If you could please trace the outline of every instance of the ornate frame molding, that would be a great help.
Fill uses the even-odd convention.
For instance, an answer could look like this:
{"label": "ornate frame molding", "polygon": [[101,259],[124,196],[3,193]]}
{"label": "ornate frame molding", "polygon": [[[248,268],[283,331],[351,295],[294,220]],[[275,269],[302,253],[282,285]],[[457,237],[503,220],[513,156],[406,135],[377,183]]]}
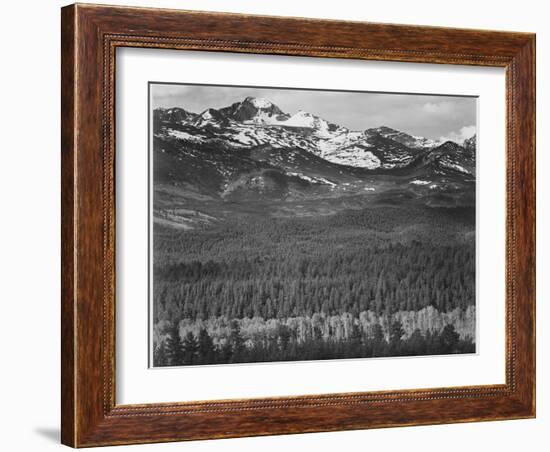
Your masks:
{"label": "ornate frame molding", "polygon": [[[535,410],[535,36],[530,34],[286,18],[83,5],[72,5],[62,9],[62,440],[73,447],[290,433],[534,417]],[[117,47],[140,47],[384,60],[395,61],[506,67],[507,142],[506,303],[506,384],[499,385],[291,397],[141,405],[115,405],[115,133],[115,68]],[[274,28],[285,33],[270,34]]]}

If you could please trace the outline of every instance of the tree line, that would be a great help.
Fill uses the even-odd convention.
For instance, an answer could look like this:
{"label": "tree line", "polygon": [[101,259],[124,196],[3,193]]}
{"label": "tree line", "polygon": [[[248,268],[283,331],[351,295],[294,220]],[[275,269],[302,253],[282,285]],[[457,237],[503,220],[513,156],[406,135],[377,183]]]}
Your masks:
{"label": "tree line", "polygon": [[320,333],[304,342],[297,342],[287,327],[281,324],[277,335],[255,342],[245,341],[241,333],[238,321],[232,321],[230,334],[225,341],[215,344],[207,330],[202,328],[197,335],[190,331],[182,338],[179,331],[179,326],[177,322],[172,323],[165,338],[154,349],[153,362],[155,367],[171,366],[217,364],[284,361],[406,356],[469,353],[475,353],[475,345],[470,338],[461,340],[453,325],[448,324],[440,331],[428,331],[423,334],[420,330],[416,330],[407,339],[401,321],[394,321],[390,326],[389,335],[385,335],[380,325],[375,325],[370,334],[366,335],[356,326],[347,340],[335,341],[324,338]]}

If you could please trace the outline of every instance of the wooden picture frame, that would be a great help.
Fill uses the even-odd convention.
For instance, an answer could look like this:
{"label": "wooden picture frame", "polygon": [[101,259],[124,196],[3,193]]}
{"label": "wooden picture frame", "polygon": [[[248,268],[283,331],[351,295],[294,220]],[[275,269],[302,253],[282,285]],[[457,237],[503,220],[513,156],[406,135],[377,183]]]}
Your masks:
{"label": "wooden picture frame", "polygon": [[[62,362],[62,443],[78,447],[313,432],[493,420],[530,418],[535,416],[535,34],[398,25],[89,5],[76,4],[62,8]],[[212,51],[502,67],[506,69],[506,383],[501,385],[336,394],[310,396],[136,405],[115,404],[115,123],[115,50],[120,47],[133,47]]]}

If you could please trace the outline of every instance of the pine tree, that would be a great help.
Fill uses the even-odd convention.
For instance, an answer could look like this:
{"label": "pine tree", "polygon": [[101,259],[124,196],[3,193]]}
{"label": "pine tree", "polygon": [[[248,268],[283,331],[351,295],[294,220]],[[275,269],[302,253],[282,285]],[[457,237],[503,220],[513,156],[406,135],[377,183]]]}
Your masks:
{"label": "pine tree", "polygon": [[360,325],[356,324],[354,320],[352,320],[351,332],[350,335],[349,340],[351,348],[351,352],[355,357],[355,355],[359,356],[361,353],[362,339],[362,334]]}
{"label": "pine tree", "polygon": [[212,339],[205,328],[201,328],[199,332],[198,343],[198,350],[199,360],[201,363],[208,364],[215,362],[215,347]]}
{"label": "pine tree", "polygon": [[233,351],[231,343],[228,339],[220,346],[219,351],[219,359],[221,363],[228,363],[232,362]]}
{"label": "pine tree", "polygon": [[401,344],[400,343],[402,338],[405,333],[401,321],[397,320],[393,322],[392,323],[390,327],[390,344],[392,344],[392,346]]}
{"label": "pine tree", "polygon": [[287,348],[290,341],[290,337],[291,335],[290,330],[288,326],[284,324],[280,324],[278,330],[278,334],[280,342],[281,348],[284,352]]}
{"label": "pine tree", "polygon": [[350,340],[355,343],[359,343],[360,344],[362,340],[362,334],[360,325],[353,320],[352,321],[350,337]]}
{"label": "pine tree", "polygon": [[382,326],[378,323],[377,323],[373,325],[372,330],[372,338],[374,343],[378,344],[384,341],[384,334]]}
{"label": "pine tree", "polygon": [[415,329],[409,338],[407,342],[407,351],[409,355],[422,355],[426,354],[426,349],[427,347],[426,340],[422,333],[419,329]]}
{"label": "pine tree", "polygon": [[229,340],[232,350],[232,357],[233,361],[237,361],[241,358],[243,353],[245,350],[245,345],[243,337],[242,337],[239,323],[235,319],[231,323],[231,330]]}
{"label": "pine tree", "polygon": [[184,356],[182,344],[179,332],[179,322],[174,322],[168,331],[168,336],[166,340],[166,349],[167,361],[168,365],[175,366],[182,365],[184,362]]}
{"label": "pine tree", "polygon": [[168,364],[168,356],[166,348],[165,343],[164,341],[161,341],[159,345],[155,349],[153,355],[153,365],[154,367],[158,367],[167,366]]}
{"label": "pine tree", "polygon": [[372,356],[376,357],[383,356],[386,352],[387,344],[385,340],[382,326],[378,323],[373,325],[372,334]]}
{"label": "pine tree", "polygon": [[441,350],[441,353],[455,353],[460,338],[458,333],[455,330],[454,326],[451,324],[447,324],[442,331],[439,336],[439,342]]}
{"label": "pine tree", "polygon": [[185,337],[183,343],[183,350],[184,360],[185,364],[194,364],[196,361],[197,354],[199,350],[199,345],[195,337],[190,330]]}

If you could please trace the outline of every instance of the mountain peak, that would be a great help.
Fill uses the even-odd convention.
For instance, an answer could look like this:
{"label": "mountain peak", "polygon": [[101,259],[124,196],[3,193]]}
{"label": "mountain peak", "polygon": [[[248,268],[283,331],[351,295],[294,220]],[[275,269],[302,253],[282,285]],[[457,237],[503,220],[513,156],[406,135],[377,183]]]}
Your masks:
{"label": "mountain peak", "polygon": [[454,150],[458,149],[462,149],[463,147],[459,144],[454,141],[450,140],[447,140],[439,145],[437,148],[438,149],[445,148]]}
{"label": "mountain peak", "polygon": [[476,140],[477,142],[476,133],[469,138],[465,139],[463,142],[463,146],[468,149],[472,149],[475,150],[476,146]]}
{"label": "mountain peak", "polygon": [[258,109],[270,109],[270,108],[275,106],[272,102],[265,98],[261,98],[250,96],[249,96],[244,99],[243,103],[248,103],[252,105]]}
{"label": "mountain peak", "polygon": [[385,138],[391,139],[413,149],[430,148],[439,144],[437,141],[427,138],[419,136],[415,136],[408,134],[384,125],[374,128],[370,128],[365,131],[367,135],[372,134],[379,135]]}
{"label": "mountain peak", "polygon": [[395,133],[399,132],[399,131],[390,127],[383,125],[380,126],[376,128],[370,129],[368,130],[376,131],[380,133]]}
{"label": "mountain peak", "polygon": [[377,127],[366,129],[366,132],[372,134],[378,134],[384,137],[388,137],[398,135],[402,135],[400,134],[411,136],[405,133],[393,128],[383,125]]}
{"label": "mountain peak", "polygon": [[197,117],[197,113],[190,112],[180,107],[159,107],[154,110],[154,118],[157,120],[172,122],[177,123],[182,123],[193,120]]}
{"label": "mountain peak", "polygon": [[212,119],[217,117],[217,110],[216,110],[212,108],[208,108],[201,113],[200,116],[205,119]]}
{"label": "mountain peak", "polygon": [[251,96],[247,96],[243,101],[234,103],[230,106],[220,109],[219,111],[223,116],[239,122],[246,122],[250,121],[261,124],[270,123],[272,119],[281,116],[285,116],[281,109],[266,98],[259,98]]}

